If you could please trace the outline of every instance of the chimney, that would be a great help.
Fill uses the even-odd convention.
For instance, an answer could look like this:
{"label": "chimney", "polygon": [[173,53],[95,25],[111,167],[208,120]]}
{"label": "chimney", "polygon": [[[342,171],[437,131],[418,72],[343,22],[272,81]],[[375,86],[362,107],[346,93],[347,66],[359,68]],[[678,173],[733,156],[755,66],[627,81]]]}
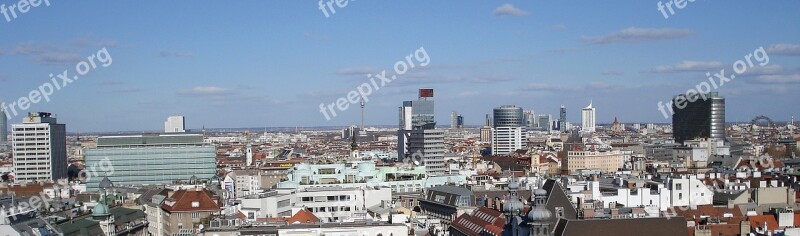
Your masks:
{"label": "chimney", "polygon": [[750,222],[747,220],[742,220],[740,224],[740,235],[749,235],[750,231]]}

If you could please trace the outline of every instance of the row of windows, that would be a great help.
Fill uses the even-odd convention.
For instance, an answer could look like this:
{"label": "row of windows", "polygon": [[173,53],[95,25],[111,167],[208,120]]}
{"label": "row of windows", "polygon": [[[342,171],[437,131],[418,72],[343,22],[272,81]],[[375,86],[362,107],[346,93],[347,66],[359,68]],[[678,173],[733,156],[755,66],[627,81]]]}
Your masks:
{"label": "row of windows", "polygon": [[15,142],[14,144],[13,142],[14,147],[25,146],[49,146],[50,144],[50,142]]}
{"label": "row of windows", "polygon": [[338,207],[313,207],[309,208],[309,211],[314,212],[332,212],[347,211],[351,211],[351,208],[348,206],[342,206]]}
{"label": "row of windows", "polygon": [[46,130],[49,128],[44,127],[40,127],[34,128],[29,127],[25,128],[14,128],[14,131],[33,131],[37,130],[42,131],[42,130]]}

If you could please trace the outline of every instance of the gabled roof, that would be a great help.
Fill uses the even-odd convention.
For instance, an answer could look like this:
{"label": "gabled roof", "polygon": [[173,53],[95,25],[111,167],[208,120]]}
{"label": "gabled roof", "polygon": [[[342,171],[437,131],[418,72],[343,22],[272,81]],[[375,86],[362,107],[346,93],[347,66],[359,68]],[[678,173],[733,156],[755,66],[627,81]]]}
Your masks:
{"label": "gabled roof", "polygon": [[162,203],[161,208],[168,212],[185,212],[208,211],[219,211],[220,209],[219,205],[213,199],[210,192],[203,190],[179,190],[174,193]]}
{"label": "gabled roof", "polygon": [[453,221],[452,226],[464,234],[476,236],[485,235],[485,233],[492,235],[502,235],[503,228],[505,224],[505,219],[502,213],[498,211],[484,207],[479,207],[471,214],[462,214]]}
{"label": "gabled roof", "polygon": [[556,225],[554,235],[559,236],[586,235],[636,235],[661,236],[688,235],[689,231],[685,219],[680,217],[673,218],[647,218],[625,219],[610,219],[580,220],[560,219]]}
{"label": "gabled roof", "polygon": [[751,230],[752,229],[759,228],[763,228],[765,224],[766,223],[768,230],[774,230],[778,228],[778,224],[776,218],[772,215],[758,215],[756,216],[752,216],[748,217],[748,221],[750,221]]}
{"label": "gabled roof", "polygon": [[734,206],[734,208],[728,208],[725,206],[701,205],[697,205],[695,209],[683,209],[679,207],[675,209],[675,214],[687,218],[687,220],[693,220],[690,218],[695,218],[699,219],[702,216],[707,216],[713,218],[723,218],[726,213],[732,215],[732,217],[739,217],[743,216],[741,211],[738,205]]}
{"label": "gabled roof", "polygon": [[291,217],[286,220],[288,224],[303,224],[316,223],[320,222],[320,219],[307,209],[303,208],[296,213]]}
{"label": "gabled roof", "polygon": [[[555,214],[557,212],[555,207],[563,207],[563,217],[569,219],[577,219],[577,210],[572,204],[571,200],[566,194],[564,190],[561,186],[556,180],[548,179],[542,187],[542,189],[546,190],[548,195],[546,200],[545,207],[550,211]],[[557,222],[558,218],[554,217],[550,220],[551,225]]]}

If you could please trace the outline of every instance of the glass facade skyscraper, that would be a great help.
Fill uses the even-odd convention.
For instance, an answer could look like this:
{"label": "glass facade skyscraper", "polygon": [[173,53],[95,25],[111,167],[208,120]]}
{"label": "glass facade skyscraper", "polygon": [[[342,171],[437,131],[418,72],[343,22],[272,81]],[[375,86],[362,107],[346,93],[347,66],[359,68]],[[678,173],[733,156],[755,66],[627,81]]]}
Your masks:
{"label": "glass facade skyscraper", "polygon": [[7,142],[8,133],[7,129],[8,127],[7,121],[8,122],[7,116],[4,109],[0,107],[0,144],[3,144]]}
{"label": "glass facade skyscraper", "polygon": [[523,111],[522,107],[518,107],[511,105],[506,105],[499,107],[495,108],[493,112],[493,122],[494,127],[519,127],[525,125]]}
{"label": "glass facade skyscraper", "polygon": [[418,101],[404,101],[403,106],[399,108],[399,122],[397,150],[398,154],[398,159],[403,160],[411,157],[413,162],[426,166],[426,173],[430,176],[442,175],[445,171],[444,164],[444,132],[436,129],[436,124],[434,116],[434,110],[433,89],[420,89],[420,95]]}
{"label": "glass facade skyscraper", "polygon": [[106,176],[116,185],[142,185],[169,184],[177,180],[188,181],[193,175],[200,179],[210,179],[215,175],[216,167],[214,146],[204,143],[202,135],[198,134],[177,134],[171,135],[163,134],[161,135],[107,136],[98,138],[97,147],[86,151],[86,157],[87,175],[91,175],[87,182],[87,191],[97,191],[99,182]]}
{"label": "glass facade skyscraper", "polygon": [[566,131],[567,127],[566,126],[566,110],[565,106],[562,105],[560,108],[559,120],[558,121],[558,129],[561,131]]}
{"label": "glass facade skyscraper", "polygon": [[[492,154],[497,155],[507,155],[525,147],[527,139],[526,119],[522,108],[511,105],[507,105],[495,108],[494,107],[493,114],[492,143]],[[531,111],[531,116],[534,116]]]}
{"label": "glass facade skyscraper", "polygon": [[679,95],[673,98],[672,105],[672,109],[674,113],[672,117],[673,129],[673,136],[676,142],[682,143],[687,140],[698,138],[707,138],[715,140],[725,140],[725,99],[716,92],[700,95],[699,93],[689,97],[685,95]]}

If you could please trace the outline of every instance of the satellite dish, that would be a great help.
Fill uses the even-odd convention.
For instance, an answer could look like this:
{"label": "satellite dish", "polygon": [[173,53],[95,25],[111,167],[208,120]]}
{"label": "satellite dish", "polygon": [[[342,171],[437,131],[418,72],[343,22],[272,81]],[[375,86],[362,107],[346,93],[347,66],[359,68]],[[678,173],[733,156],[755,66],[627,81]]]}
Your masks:
{"label": "satellite dish", "polygon": [[419,161],[415,160],[414,163],[414,165],[419,166],[420,165]]}

